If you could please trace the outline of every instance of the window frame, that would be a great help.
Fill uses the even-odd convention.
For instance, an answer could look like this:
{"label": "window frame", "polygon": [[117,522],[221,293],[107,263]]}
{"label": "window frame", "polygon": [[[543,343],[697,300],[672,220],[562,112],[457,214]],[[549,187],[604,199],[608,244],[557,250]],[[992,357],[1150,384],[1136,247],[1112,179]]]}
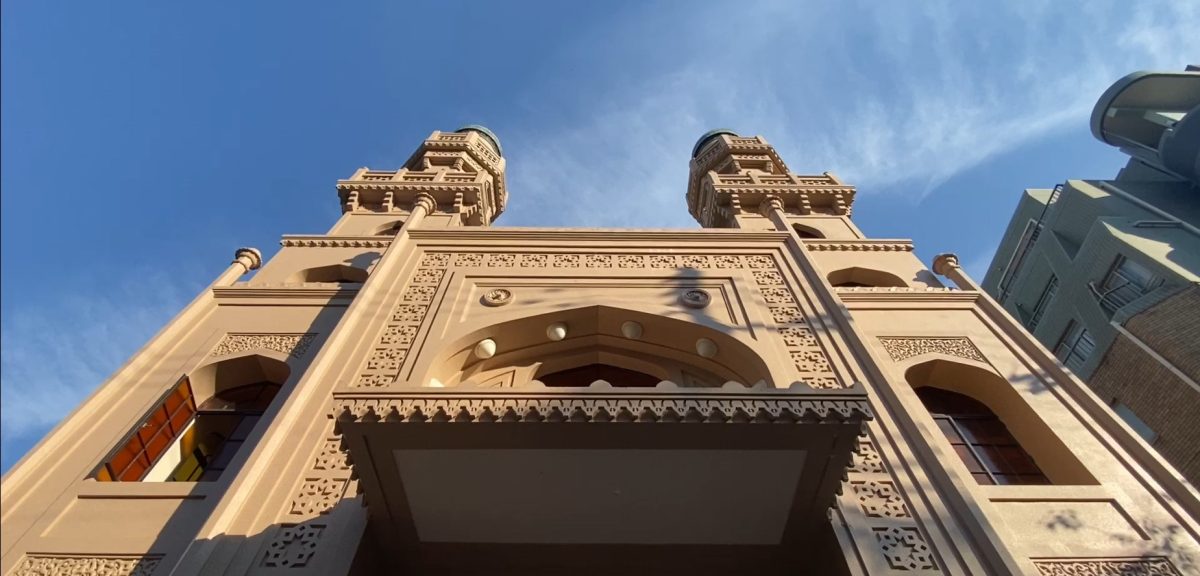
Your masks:
{"label": "window frame", "polygon": [[1059,284],[1057,276],[1051,273],[1050,278],[1043,290],[1036,303],[1027,324],[1027,328],[1031,333],[1036,329],[1050,304],[1056,295]]}
{"label": "window frame", "polygon": [[[1095,341],[1085,326],[1076,320],[1072,319],[1067,326],[1054,349],[1054,355],[1063,365],[1072,370],[1079,370],[1090,360],[1095,351]],[[1076,354],[1080,349],[1080,341],[1087,341],[1087,352],[1083,354]],[[1079,359],[1078,364],[1073,364],[1074,357]]]}

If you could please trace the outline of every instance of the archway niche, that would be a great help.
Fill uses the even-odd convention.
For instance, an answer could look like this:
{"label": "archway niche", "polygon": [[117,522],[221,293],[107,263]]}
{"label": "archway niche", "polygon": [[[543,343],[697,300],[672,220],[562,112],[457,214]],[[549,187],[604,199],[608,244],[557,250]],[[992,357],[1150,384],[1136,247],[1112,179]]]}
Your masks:
{"label": "archway niche", "polygon": [[250,354],[208,364],[195,371],[183,380],[177,390],[189,387],[194,415],[146,474],[146,481],[210,481],[218,478],[238,454],[290,375],[290,369],[284,361],[257,354]]}
{"label": "archway niche", "polygon": [[827,277],[831,285],[835,287],[906,287],[907,283],[897,275],[891,273],[873,269],[858,267],[851,267],[830,272]]}
{"label": "archway niche", "polygon": [[[1009,482],[1014,483],[1077,485],[1098,484],[1094,477],[1013,386],[1010,382],[988,369],[947,359],[933,359],[910,366],[904,374],[908,382],[973,475],[977,473],[968,457],[972,454],[985,461],[991,456],[968,445],[979,439],[979,444],[1009,448],[1015,447],[1028,455],[1037,468],[1030,468],[1025,464],[1017,464],[1020,471],[1015,474],[1027,476]],[[948,423],[956,418],[976,419],[980,421],[979,431],[961,430]],[[983,480],[987,473],[975,476],[982,483],[991,483]],[[1014,463],[1021,458],[1014,450]],[[1044,481],[1037,480],[1036,474],[1044,475]],[[1004,439],[1003,434],[1011,435],[1011,441]],[[984,422],[992,416],[995,423]],[[965,438],[956,440],[955,433]]]}
{"label": "archway niche", "polygon": [[815,228],[797,223],[791,225],[800,238],[805,239],[822,239],[826,237],[821,231]]}
{"label": "archway niche", "polygon": [[368,272],[361,268],[340,264],[330,265],[310,268],[299,271],[289,277],[288,281],[294,283],[364,283],[368,276]]}
{"label": "archway niche", "polygon": [[[590,306],[504,321],[475,331],[451,342],[430,366],[425,384],[435,386],[456,386],[466,383],[486,387],[524,386],[545,377],[547,386],[585,386],[602,379],[615,387],[648,387],[667,380],[683,387],[719,387],[731,381],[750,386],[762,381],[772,383],[767,365],[751,348],[732,336],[716,328],[684,320],[607,306]],[[492,339],[496,345],[495,355],[482,360],[474,351],[475,345],[483,339]],[[717,353],[707,359],[696,352],[696,341],[704,337],[716,345]],[[566,324],[566,335],[561,341],[550,340],[546,328],[555,323]],[[622,325],[631,321],[641,327],[641,334],[633,339],[622,332]]]}
{"label": "archway niche", "polygon": [[404,220],[396,220],[376,227],[372,233],[372,235],[379,236],[395,236],[400,230],[404,223]]}

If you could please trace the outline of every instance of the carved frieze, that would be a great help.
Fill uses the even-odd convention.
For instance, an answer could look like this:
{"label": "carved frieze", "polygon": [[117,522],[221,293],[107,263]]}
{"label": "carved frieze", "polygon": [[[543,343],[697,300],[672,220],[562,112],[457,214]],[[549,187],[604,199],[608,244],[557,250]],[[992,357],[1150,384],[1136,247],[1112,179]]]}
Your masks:
{"label": "carved frieze", "polygon": [[1042,560],[1034,562],[1041,576],[1181,576],[1181,574],[1167,558],[1128,558],[1126,559],[1084,559],[1062,560]]}
{"label": "carved frieze", "polygon": [[488,423],[510,422],[577,423],[639,422],[654,423],[706,422],[711,423],[797,423],[814,420],[839,422],[870,419],[870,410],[865,400],[853,399],[771,398],[765,393],[751,397],[741,396],[719,398],[691,395],[675,398],[643,397],[624,395],[591,397],[580,395],[546,396],[505,393],[492,396],[432,393],[387,397],[353,398],[342,396],[335,400],[334,413],[339,422],[465,422]]}
{"label": "carved frieze", "polygon": [[302,568],[308,565],[315,553],[322,533],[326,526],[313,524],[302,524],[282,527],[267,546],[266,552],[261,562],[261,566],[265,567],[286,568]]}
{"label": "carved frieze", "polygon": [[806,240],[804,240],[804,246],[810,251],[876,251],[899,252],[909,252],[913,251],[913,245],[908,242],[855,241]]}
{"label": "carved frieze", "polygon": [[284,237],[279,244],[284,247],[325,247],[348,248],[388,248],[393,238],[341,238],[322,236],[314,237]]}
{"label": "carved frieze", "polygon": [[879,340],[892,359],[897,362],[924,354],[937,353],[982,362],[986,361],[983,355],[968,338],[962,337],[880,337]]}
{"label": "carved frieze", "polygon": [[160,561],[160,557],[150,556],[78,556],[56,555],[27,555],[10,575],[12,576],[73,576],[77,575],[102,576],[151,576]]}
{"label": "carved frieze", "polygon": [[231,333],[225,335],[209,354],[213,357],[221,357],[257,349],[263,349],[272,350],[286,354],[294,358],[302,358],[316,337],[315,333]]}

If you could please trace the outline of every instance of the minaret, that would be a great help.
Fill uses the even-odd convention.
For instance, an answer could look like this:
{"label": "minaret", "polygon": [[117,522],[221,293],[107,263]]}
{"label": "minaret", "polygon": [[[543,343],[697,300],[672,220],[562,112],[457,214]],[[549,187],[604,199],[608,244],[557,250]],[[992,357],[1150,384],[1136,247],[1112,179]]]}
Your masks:
{"label": "minaret", "polygon": [[437,210],[426,217],[424,227],[489,226],[505,209],[507,198],[505,183],[505,164],[499,139],[488,128],[477,125],[469,125],[452,132],[434,131],[417,149],[399,170],[378,170],[362,167],[348,179],[338,181],[337,188],[344,215],[329,233],[340,235],[383,235],[394,234],[412,209],[419,194],[427,194],[436,202]]}
{"label": "minaret", "polygon": [[773,197],[779,199],[789,224],[803,237],[812,238],[849,239],[864,237],[849,219],[855,194],[854,187],[844,184],[829,172],[818,175],[799,175],[791,172],[773,147],[762,136],[742,137],[728,129],[717,129],[702,135],[692,150],[687,198],[690,213],[705,228],[775,229],[775,225],[764,215],[765,200]]}

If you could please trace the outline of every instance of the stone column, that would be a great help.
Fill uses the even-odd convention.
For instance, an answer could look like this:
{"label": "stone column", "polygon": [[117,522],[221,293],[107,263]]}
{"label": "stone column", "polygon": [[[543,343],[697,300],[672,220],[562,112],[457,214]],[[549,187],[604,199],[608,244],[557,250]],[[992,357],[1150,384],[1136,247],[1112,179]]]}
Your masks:
{"label": "stone column", "polygon": [[397,234],[397,238],[403,236],[406,231],[414,227],[418,226],[425,216],[434,211],[436,207],[436,201],[432,195],[422,192],[415,196],[412,209],[410,215],[405,221]]}
{"label": "stone column", "polygon": [[254,248],[244,247],[236,250],[235,255],[235,259],[231,262],[229,267],[214,281],[213,286],[230,286],[248,272],[259,268],[262,263],[262,257],[260,251]]}
{"label": "stone column", "polygon": [[962,268],[956,255],[952,253],[944,253],[936,256],[932,263],[933,272],[946,277],[953,281],[956,287],[962,290],[976,291],[984,295],[983,290],[966,273]]}
{"label": "stone column", "polygon": [[762,200],[759,206],[759,210],[761,214],[769,219],[776,227],[776,231],[789,231],[790,229],[783,208],[784,205],[782,199],[777,196],[768,196]]}

